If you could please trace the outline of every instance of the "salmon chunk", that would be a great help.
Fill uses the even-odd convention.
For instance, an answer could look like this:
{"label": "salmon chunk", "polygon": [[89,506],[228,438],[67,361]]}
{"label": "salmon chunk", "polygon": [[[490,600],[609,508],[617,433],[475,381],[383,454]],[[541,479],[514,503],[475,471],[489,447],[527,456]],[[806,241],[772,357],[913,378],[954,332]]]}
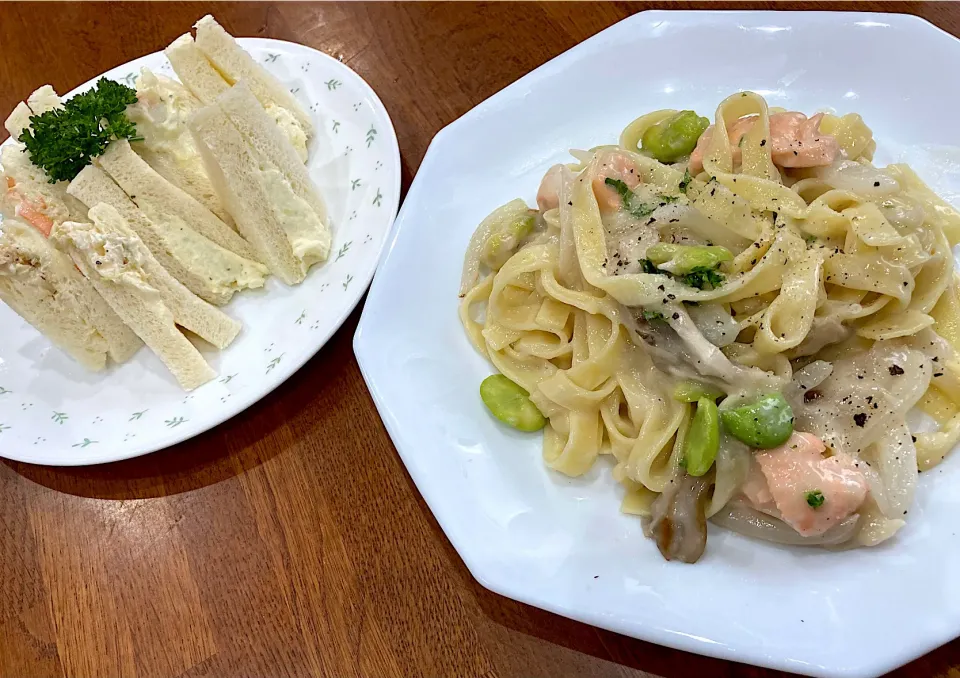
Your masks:
{"label": "salmon chunk", "polygon": [[[775,113],[769,117],[770,138],[764,142],[770,144],[772,159],[775,165],[782,167],[813,167],[831,165],[840,154],[839,144],[833,136],[821,133],[819,128],[823,118],[822,113],[810,117],[798,112]],[[741,150],[739,146],[741,139],[756,123],[758,116],[748,116],[738,119],[728,130],[735,165],[741,161]],[[689,166],[691,173],[695,175],[703,170],[703,155],[712,138],[715,127],[711,125],[701,136],[695,149],[690,157]]]}
{"label": "salmon chunk", "polygon": [[611,153],[602,165],[593,182],[593,189],[602,213],[614,212],[621,208],[621,198],[614,187],[605,183],[608,178],[621,181],[632,190],[638,186],[640,182],[639,170],[633,160],[622,153]]}
{"label": "salmon chunk", "polygon": [[868,485],[865,475],[857,468],[858,462],[844,453],[824,458],[825,445],[815,435],[795,432],[783,446],[755,454],[753,468],[741,491],[756,509],[777,515],[803,536],[819,536],[857,511],[866,498]]}

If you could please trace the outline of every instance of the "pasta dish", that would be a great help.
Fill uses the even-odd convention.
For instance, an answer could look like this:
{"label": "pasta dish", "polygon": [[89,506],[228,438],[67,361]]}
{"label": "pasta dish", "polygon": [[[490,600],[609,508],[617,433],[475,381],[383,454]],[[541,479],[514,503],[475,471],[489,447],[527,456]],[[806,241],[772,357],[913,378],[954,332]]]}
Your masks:
{"label": "pasta dish", "polygon": [[480,396],[495,417],[523,431],[543,431],[543,460],[552,470],[572,476],[584,474],[603,455],[612,455],[614,477],[623,487],[622,511],[637,515],[665,558],[695,563],[705,551],[708,520],[743,534],[785,544],[846,547],[875,545],[893,536],[908,520],[919,473],[939,463],[960,438],[960,301],[951,247],[960,240],[960,214],[931,191],[907,165],[873,166],[874,137],[859,115],[812,115],[772,108],[757,93],[739,92],[721,102],[712,122],[692,111],[658,110],[629,123],[616,144],[572,153],[576,162],[552,167],[540,183],[535,210],[517,199],[493,211],[477,228],[465,255],[459,316],[471,341],[499,372],[481,383]]}

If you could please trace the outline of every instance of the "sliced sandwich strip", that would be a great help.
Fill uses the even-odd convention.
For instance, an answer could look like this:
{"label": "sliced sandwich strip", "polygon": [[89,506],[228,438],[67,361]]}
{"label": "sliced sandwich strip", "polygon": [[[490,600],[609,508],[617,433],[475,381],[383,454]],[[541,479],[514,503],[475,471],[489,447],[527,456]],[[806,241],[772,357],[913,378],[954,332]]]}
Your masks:
{"label": "sliced sandwich strip", "polygon": [[246,142],[256,151],[257,155],[279,169],[298,197],[307,202],[324,225],[329,237],[327,208],[319,191],[310,177],[308,169],[302,163],[296,150],[253,95],[246,81],[241,81],[217,97],[216,102],[240,132]]}
{"label": "sliced sandwich strip", "polygon": [[323,201],[313,185],[305,167],[299,163],[290,146],[243,83],[239,83],[218,98],[218,103],[240,134],[258,164],[258,178],[267,193],[274,214],[287,236],[302,274],[306,273],[312,265],[326,260],[330,251],[331,233],[325,223],[326,211]]}
{"label": "sliced sandwich strip", "polygon": [[221,350],[230,345],[241,329],[241,324],[191,292],[170,275],[152,255],[119,212],[110,205],[99,203],[89,210],[89,217],[101,232],[118,236],[140,250],[140,266],[146,275],[147,282],[159,292],[163,302],[171,311],[176,324],[192,332]]}
{"label": "sliced sandwich strip", "polygon": [[260,263],[241,257],[206,238],[179,221],[166,220],[156,223],[147,217],[116,183],[100,168],[90,165],[83,169],[69,185],[68,192],[91,209],[100,202],[112,206],[139,237],[162,267],[191,292],[212,305],[225,305],[238,290],[263,287],[269,269]]}
{"label": "sliced sandwich strip", "polygon": [[93,370],[103,369],[108,355],[118,362],[125,362],[142,346],[142,342],[125,324],[74,265],[70,257],[59,251],[32,227],[15,219],[6,219],[3,224],[3,232],[0,236],[0,298],[31,325],[84,366]]}
{"label": "sliced sandwich strip", "polygon": [[96,224],[65,221],[54,230],[53,237],[114,310],[158,356],[170,370],[183,388],[189,391],[213,379],[216,375],[193,344],[177,329],[172,311],[164,302],[162,293],[150,283],[149,278],[141,263],[148,254],[144,245],[130,232],[125,236]]}
{"label": "sliced sandwich strip", "polygon": [[193,198],[163,178],[133,151],[126,140],[118,140],[111,143],[103,154],[97,158],[97,162],[130,197],[144,213],[149,218],[156,223],[162,220],[161,215],[165,215],[168,219],[181,221],[185,225],[221,246],[247,259],[260,260],[256,250],[236,232]]}
{"label": "sliced sandwich strip", "polygon": [[188,123],[213,184],[241,232],[258,250],[271,271],[287,284],[296,284],[303,280],[305,273],[299,261],[295,258],[291,244],[277,216],[273,203],[275,197],[270,195],[264,183],[260,165],[238,131],[219,107],[213,104],[193,114]]}
{"label": "sliced sandwich strip", "polygon": [[166,55],[179,79],[203,104],[211,104],[219,94],[228,89],[230,85],[207,59],[205,55],[199,50],[192,36],[188,33],[179,37],[164,50]]}
{"label": "sliced sandwich strip", "polygon": [[127,117],[137,125],[137,135],[143,139],[131,143],[132,149],[163,177],[193,197],[227,224],[232,226],[232,220],[220,202],[207,177],[191,136],[185,124],[186,116],[204,105],[183,84],[165,76],[154,74],[149,68],[142,68],[136,80],[137,102],[126,109]]}
{"label": "sliced sandwich strip", "polygon": [[287,87],[256,62],[212,16],[206,15],[195,24],[197,48],[204,54],[231,86],[240,80],[246,81],[252,92],[264,107],[273,104],[286,110],[293,116],[307,137],[313,137],[315,132],[310,115],[290,92]]}

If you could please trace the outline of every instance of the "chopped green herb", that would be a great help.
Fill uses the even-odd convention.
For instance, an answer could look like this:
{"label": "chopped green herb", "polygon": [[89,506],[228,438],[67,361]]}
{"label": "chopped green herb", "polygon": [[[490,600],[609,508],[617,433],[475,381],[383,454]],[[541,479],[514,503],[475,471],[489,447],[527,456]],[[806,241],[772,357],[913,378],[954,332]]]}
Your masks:
{"label": "chopped green herb", "polygon": [[817,241],[817,237],[811,234],[804,234],[804,239],[807,244],[811,244]]}
{"label": "chopped green herb", "polygon": [[91,90],[75,96],[60,108],[52,109],[38,116],[30,116],[31,127],[23,131],[18,140],[24,144],[32,162],[47,171],[51,183],[61,180],[72,180],[93,158],[102,154],[110,142],[117,139],[139,140],[135,124],[127,118],[126,107],[137,102],[136,90],[106,78],[101,78]]}
{"label": "chopped green herb", "polygon": [[655,311],[641,310],[641,316],[645,321],[650,322],[658,320],[664,320],[664,316],[662,313]]}
{"label": "chopped green herb", "polygon": [[660,201],[669,204],[679,201],[679,196],[671,196],[659,194]]}
{"label": "chopped green herb", "polygon": [[605,184],[614,188],[622,200],[623,206],[631,215],[638,219],[643,219],[651,214],[657,209],[658,205],[635,204],[636,195],[632,191],[626,183],[621,180],[609,178],[605,178]]}
{"label": "chopped green herb", "polygon": [[689,168],[686,168],[683,177],[679,185],[679,190],[685,194],[689,185],[692,180],[692,176],[690,173]]}
{"label": "chopped green herb", "polygon": [[662,273],[656,267],[649,259],[644,258],[638,260],[642,273],[653,274]]}
{"label": "chopped green herb", "polygon": [[824,496],[820,490],[813,490],[806,492],[805,497],[808,505],[815,509],[816,509],[822,506],[825,500]]}
{"label": "chopped green herb", "polygon": [[696,267],[686,274],[678,277],[680,281],[689,286],[703,290],[705,289],[710,290],[719,287],[724,281],[724,276],[715,270],[705,267]]}

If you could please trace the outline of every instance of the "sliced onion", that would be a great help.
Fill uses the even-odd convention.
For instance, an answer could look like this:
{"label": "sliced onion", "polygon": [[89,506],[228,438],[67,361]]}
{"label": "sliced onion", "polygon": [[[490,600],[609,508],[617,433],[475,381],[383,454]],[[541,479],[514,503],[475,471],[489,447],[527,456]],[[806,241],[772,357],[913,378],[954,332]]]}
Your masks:
{"label": "sliced onion", "polygon": [[711,521],[718,525],[749,537],[786,545],[813,546],[832,546],[844,543],[854,538],[857,533],[860,518],[859,514],[853,514],[842,522],[818,536],[805,537],[801,535],[783,521],[755,510],[743,502],[734,500],[730,502],[724,509],[712,516]]}
{"label": "sliced onion", "polygon": [[838,189],[851,191],[870,199],[881,198],[899,192],[900,188],[897,181],[879,169],[867,164],[848,160],[844,160],[816,172],[820,178]]}

